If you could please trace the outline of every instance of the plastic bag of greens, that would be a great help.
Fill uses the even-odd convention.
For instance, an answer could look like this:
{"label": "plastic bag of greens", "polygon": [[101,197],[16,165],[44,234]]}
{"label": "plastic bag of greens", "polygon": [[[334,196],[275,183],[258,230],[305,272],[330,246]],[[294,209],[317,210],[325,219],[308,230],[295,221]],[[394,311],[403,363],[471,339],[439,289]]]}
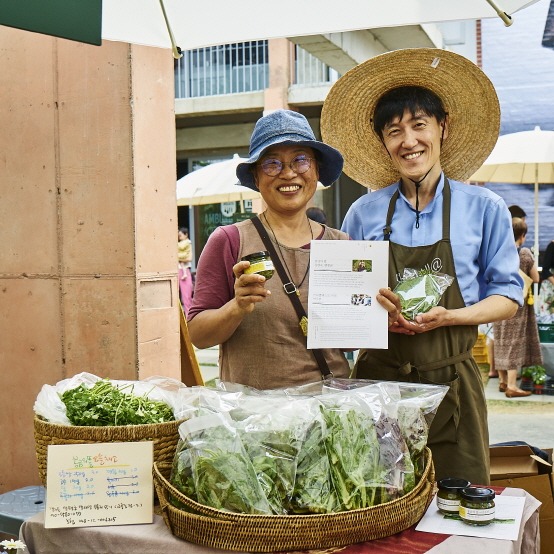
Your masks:
{"label": "plastic bag of greens", "polygon": [[378,439],[373,417],[355,395],[343,394],[319,396],[321,414],[326,427],[324,441],[329,460],[332,480],[342,511],[369,507],[379,503],[379,489],[384,481],[384,470],[380,464]]}
{"label": "plastic bag of greens", "polygon": [[291,512],[291,502],[294,490],[298,455],[310,422],[295,407],[295,403],[282,398],[260,395],[244,395],[240,406],[229,413],[240,435],[246,451],[251,460],[259,482],[268,500],[274,514],[286,514]]}
{"label": "plastic bag of greens", "polygon": [[200,503],[221,510],[238,513],[255,514],[271,514],[271,509],[258,481],[252,464],[245,450],[239,435],[227,414],[211,414],[193,418],[180,425],[179,430],[181,441],[175,456],[171,478],[171,482],[186,495],[195,498]]}
{"label": "plastic bag of greens", "polygon": [[429,310],[438,305],[445,290],[450,286],[454,279],[449,275],[440,273],[424,272],[409,268],[405,268],[401,279],[393,291],[399,296],[402,310],[401,312],[404,317],[409,320],[414,320],[417,315],[428,312]]}
{"label": "plastic bag of greens", "polygon": [[[424,453],[431,423],[441,402],[448,391],[448,386],[414,383],[386,382],[358,379],[333,379],[325,381],[325,388],[329,393],[338,390],[355,390],[367,403],[371,397],[371,408],[374,414],[379,442],[383,458],[395,459],[394,452],[399,450],[402,456],[392,474],[397,476],[396,480],[387,478],[387,482],[400,491],[403,487],[405,493],[409,492],[412,480],[411,472],[413,472],[415,484],[419,481],[425,466]],[[403,447],[399,446],[398,429],[409,452],[411,463],[406,459]],[[378,391],[379,399],[375,400],[375,391]],[[390,433],[382,432],[388,428]]]}

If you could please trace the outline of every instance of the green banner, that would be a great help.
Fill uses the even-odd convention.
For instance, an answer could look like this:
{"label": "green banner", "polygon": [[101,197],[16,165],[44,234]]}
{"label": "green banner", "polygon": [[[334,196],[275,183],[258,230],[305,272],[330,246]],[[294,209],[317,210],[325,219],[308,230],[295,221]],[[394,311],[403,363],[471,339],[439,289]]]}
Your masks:
{"label": "green banner", "polygon": [[0,25],[21,29],[95,45],[101,45],[102,15],[102,0],[0,0]]}

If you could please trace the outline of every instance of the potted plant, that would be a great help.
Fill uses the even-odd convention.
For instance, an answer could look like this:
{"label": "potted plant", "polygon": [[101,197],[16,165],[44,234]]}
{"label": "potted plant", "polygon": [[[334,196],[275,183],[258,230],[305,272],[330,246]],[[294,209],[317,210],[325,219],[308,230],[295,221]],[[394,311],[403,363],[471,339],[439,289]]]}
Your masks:
{"label": "potted plant", "polygon": [[547,377],[545,367],[538,365],[532,367],[534,367],[532,379],[533,379],[533,390],[534,394],[543,394],[544,386],[545,388],[545,384]]}
{"label": "potted plant", "polygon": [[522,368],[521,375],[521,385],[520,385],[523,390],[532,390],[534,381],[533,380],[534,371],[536,366],[531,366]]}

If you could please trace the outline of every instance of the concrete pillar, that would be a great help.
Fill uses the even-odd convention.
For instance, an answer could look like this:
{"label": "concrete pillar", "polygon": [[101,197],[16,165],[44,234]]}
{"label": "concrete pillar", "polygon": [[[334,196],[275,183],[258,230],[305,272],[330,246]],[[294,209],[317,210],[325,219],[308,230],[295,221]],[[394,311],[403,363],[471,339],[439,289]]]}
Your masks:
{"label": "concrete pillar", "polygon": [[288,90],[291,83],[293,62],[292,57],[292,50],[293,45],[286,39],[270,39],[268,43],[269,73],[269,87],[265,90],[264,105],[264,113],[270,112],[279,109],[289,109],[288,100]]}
{"label": "concrete pillar", "polygon": [[0,492],[38,483],[33,434],[33,405],[40,388],[83,371],[110,378],[134,380],[157,374],[179,378],[179,333],[176,246],[177,235],[173,61],[169,50],[106,42],[97,47],[0,26],[1,123],[0,144],[0,384],[2,395],[0,426],[3,447],[0,459]]}

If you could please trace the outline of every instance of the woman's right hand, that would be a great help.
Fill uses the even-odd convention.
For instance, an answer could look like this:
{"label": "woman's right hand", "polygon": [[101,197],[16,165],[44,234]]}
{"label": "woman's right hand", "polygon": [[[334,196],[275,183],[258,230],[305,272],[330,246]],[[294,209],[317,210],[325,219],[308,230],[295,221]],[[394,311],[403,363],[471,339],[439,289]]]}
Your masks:
{"label": "woman's right hand", "polygon": [[268,296],[272,293],[265,288],[264,284],[266,280],[263,276],[255,273],[251,274],[244,274],[244,270],[250,266],[250,262],[246,261],[241,261],[233,266],[233,270],[235,277],[234,292],[235,290],[235,300],[240,310],[246,313],[250,313],[255,309],[255,304],[263,301]]}

